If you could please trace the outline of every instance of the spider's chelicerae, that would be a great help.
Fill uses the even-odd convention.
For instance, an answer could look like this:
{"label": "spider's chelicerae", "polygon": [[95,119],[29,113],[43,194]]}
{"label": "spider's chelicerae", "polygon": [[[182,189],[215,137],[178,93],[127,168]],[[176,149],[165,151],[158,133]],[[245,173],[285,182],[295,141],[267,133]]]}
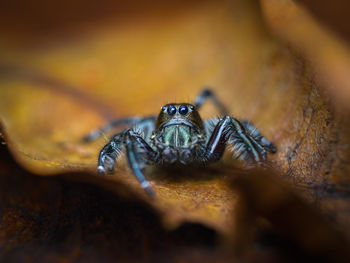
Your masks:
{"label": "spider's chelicerae", "polygon": [[[101,129],[93,131],[85,137],[85,141],[90,141],[95,139],[112,128],[121,126],[129,127],[114,135],[108,144],[103,147],[98,158],[98,173],[104,174],[113,172],[115,160],[120,154],[125,147],[128,164],[144,190],[153,197],[154,194],[149,184],[142,172],[145,165],[152,164],[160,165],[167,164],[175,164],[190,165],[196,163],[208,163],[220,160],[227,145],[231,146],[233,151],[233,157],[244,161],[247,166],[262,166],[266,160],[267,152],[273,153],[277,151],[275,146],[270,142],[248,121],[240,121],[228,115],[227,110],[210,89],[204,89],[196,99],[194,104],[184,103],[171,103],[163,106],[158,116],[121,118],[111,122]],[[202,105],[207,99],[211,99],[220,111],[222,117],[208,120],[203,122],[198,112]]]}

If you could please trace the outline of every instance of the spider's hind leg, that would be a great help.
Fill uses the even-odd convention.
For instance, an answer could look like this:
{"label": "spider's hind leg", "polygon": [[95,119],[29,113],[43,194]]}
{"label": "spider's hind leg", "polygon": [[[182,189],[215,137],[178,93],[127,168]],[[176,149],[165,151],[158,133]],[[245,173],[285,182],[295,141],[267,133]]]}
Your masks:
{"label": "spider's hind leg", "polygon": [[226,116],[224,115],[228,115],[228,111],[222,102],[217,98],[215,94],[211,89],[207,87],[208,88],[204,88],[195,100],[194,105],[197,109],[198,111],[204,103],[209,99],[213,102],[219,111],[221,115]]}
{"label": "spider's hind leg", "polygon": [[97,139],[107,132],[114,128],[116,128],[122,126],[126,126],[130,127],[137,124],[141,124],[150,122],[153,123],[157,117],[153,116],[148,116],[150,117],[131,117],[115,119],[116,120],[111,121],[104,126],[98,129],[92,131],[88,134],[83,137],[83,141],[85,142],[89,142]]}
{"label": "spider's hind leg", "polygon": [[262,146],[267,150],[272,153],[276,153],[277,151],[277,149],[275,145],[266,139],[254,125],[250,122],[246,120],[242,121],[241,122],[246,129],[247,132]]}

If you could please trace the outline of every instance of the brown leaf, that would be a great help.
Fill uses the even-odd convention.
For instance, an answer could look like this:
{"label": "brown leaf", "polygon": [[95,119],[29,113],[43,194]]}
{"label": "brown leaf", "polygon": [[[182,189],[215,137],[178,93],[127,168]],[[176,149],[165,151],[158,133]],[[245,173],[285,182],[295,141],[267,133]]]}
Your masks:
{"label": "brown leaf", "polygon": [[227,262],[227,254],[219,253],[218,248],[218,235],[214,230],[199,224],[184,224],[177,228],[170,231],[164,228],[159,215],[155,210],[124,185],[118,183],[99,180],[86,173],[68,173],[50,177],[40,177],[32,174],[17,165],[8,152],[5,145],[0,145],[0,168],[2,172],[0,178],[0,213],[1,217],[0,234],[0,262],[9,262],[115,262],[116,259],[131,262],[177,262],[181,260],[188,262],[200,261],[209,262],[215,261],[222,262]]}
{"label": "brown leaf", "polygon": [[[349,64],[347,47],[339,43],[297,6],[287,0],[279,2],[260,1],[264,17],[255,1],[227,1],[161,5],[126,6],[124,15],[115,19],[111,18],[92,27],[83,23],[73,26],[75,20],[61,24],[63,19],[59,14],[57,35],[45,34],[34,25],[18,26],[16,33],[33,29],[33,37],[26,35],[26,46],[6,30],[0,34],[8,39],[1,47],[0,116],[6,131],[6,140],[17,161],[32,173],[45,175],[84,170],[95,171],[97,154],[110,135],[90,144],[83,144],[80,139],[91,130],[104,124],[113,117],[156,114],[162,105],[171,101],[193,101],[203,85],[211,85],[236,118],[251,120],[267,138],[276,143],[279,152],[274,156],[270,156],[271,164],[294,185],[308,189],[306,197],[314,201],[331,189],[338,192],[342,186],[349,184],[348,172],[349,168],[347,126],[344,117],[322,88],[333,92],[332,85],[339,87],[333,94],[341,102],[349,96],[346,86],[350,82],[344,74]],[[235,164],[228,152],[223,161],[216,167],[196,171],[174,172],[149,170],[146,175],[158,195],[152,202],[143,193],[123,159],[118,162],[115,174],[108,178],[96,178],[96,182],[118,181],[128,186],[161,214],[168,227],[184,221],[199,222],[225,233],[230,232],[236,196],[227,185],[227,176],[222,167],[229,167],[232,171]],[[339,221],[346,225],[347,212],[339,212],[339,206],[330,205],[323,199],[322,208],[333,209]],[[217,113],[211,105],[203,110],[203,118],[215,117]],[[295,14],[301,17],[305,32],[293,24],[297,20]],[[272,37],[264,22],[268,24],[281,41]],[[324,41],[324,47],[313,48],[312,43]],[[343,211],[349,211],[349,207],[345,205]],[[75,38],[66,38],[67,34]]]}
{"label": "brown leaf", "polygon": [[334,34],[319,23],[301,6],[296,4],[290,0],[277,1],[275,0],[271,1],[261,0],[262,10],[267,23],[274,33],[284,41],[290,43],[293,47],[301,52],[306,58],[312,62],[313,67],[317,73],[317,78],[324,83],[324,87],[342,107],[349,110],[350,90],[350,78],[348,73],[350,68],[350,52],[348,46],[342,41],[336,38]]}
{"label": "brown leaf", "polygon": [[[276,254],[280,254],[280,262],[284,262],[288,259],[297,262],[303,261],[314,262],[349,262],[350,256],[348,249],[350,245],[350,241],[341,229],[324,217],[313,207],[305,201],[282,181],[278,180],[278,175],[272,170],[256,170],[249,173],[243,173],[239,176],[233,177],[232,186],[239,195],[239,199],[236,207],[234,232],[232,236],[233,240],[234,248],[242,255],[251,253],[250,245],[260,230],[260,236],[263,230],[269,234],[268,239],[278,238],[275,246],[279,248]],[[274,246],[270,244],[270,249]]]}

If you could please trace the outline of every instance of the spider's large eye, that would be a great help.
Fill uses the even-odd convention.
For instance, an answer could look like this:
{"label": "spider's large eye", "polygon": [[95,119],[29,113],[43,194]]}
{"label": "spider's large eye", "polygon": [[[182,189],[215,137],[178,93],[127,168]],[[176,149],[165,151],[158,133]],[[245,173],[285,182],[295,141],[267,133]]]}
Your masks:
{"label": "spider's large eye", "polygon": [[175,106],[171,105],[170,105],[167,110],[168,114],[170,115],[174,115],[176,113],[176,109]]}
{"label": "spider's large eye", "polygon": [[179,107],[179,113],[182,115],[184,115],[188,113],[188,109],[187,106],[183,105]]}

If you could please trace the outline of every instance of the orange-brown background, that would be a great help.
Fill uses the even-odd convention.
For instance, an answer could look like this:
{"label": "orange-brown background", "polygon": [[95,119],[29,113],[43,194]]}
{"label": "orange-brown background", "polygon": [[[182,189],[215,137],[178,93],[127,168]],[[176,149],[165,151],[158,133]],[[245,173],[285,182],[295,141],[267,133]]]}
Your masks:
{"label": "orange-brown background", "polygon": [[[250,120],[271,140],[278,146],[279,152],[270,158],[271,165],[277,170],[281,179],[286,179],[291,188],[296,188],[311,205],[334,217],[338,227],[348,233],[348,191],[349,175],[347,103],[350,96],[348,71],[350,63],[348,47],[347,15],[336,10],[347,10],[345,1],[336,1],[331,5],[314,1],[301,1],[308,9],[301,7],[290,1],[236,1],[180,1],[160,2],[133,1],[128,3],[109,1],[96,2],[90,1],[59,2],[11,1],[2,2],[0,10],[0,115],[7,145],[19,164],[32,173],[42,175],[65,173],[67,178],[74,179],[73,171],[89,171],[85,177],[102,184],[109,179],[123,184],[160,213],[165,227],[176,227],[183,221],[203,224],[227,236],[231,234],[236,214],[237,194],[230,189],[228,181],[236,166],[228,153],[223,162],[225,171],[215,167],[200,172],[189,171],[183,176],[162,171],[147,171],[148,176],[159,197],[154,201],[148,201],[122,159],[117,165],[115,174],[107,178],[93,178],[98,150],[108,141],[108,135],[91,144],[83,144],[80,139],[88,132],[117,116],[156,114],[162,105],[171,101],[192,101],[204,85],[210,84],[235,117]],[[211,105],[203,110],[203,118],[215,117],[217,113]],[[4,240],[11,237],[4,225]],[[5,241],[5,245],[11,252],[12,247]],[[84,176],[78,175],[79,180],[84,181]],[[315,20],[306,10],[315,15]]]}

